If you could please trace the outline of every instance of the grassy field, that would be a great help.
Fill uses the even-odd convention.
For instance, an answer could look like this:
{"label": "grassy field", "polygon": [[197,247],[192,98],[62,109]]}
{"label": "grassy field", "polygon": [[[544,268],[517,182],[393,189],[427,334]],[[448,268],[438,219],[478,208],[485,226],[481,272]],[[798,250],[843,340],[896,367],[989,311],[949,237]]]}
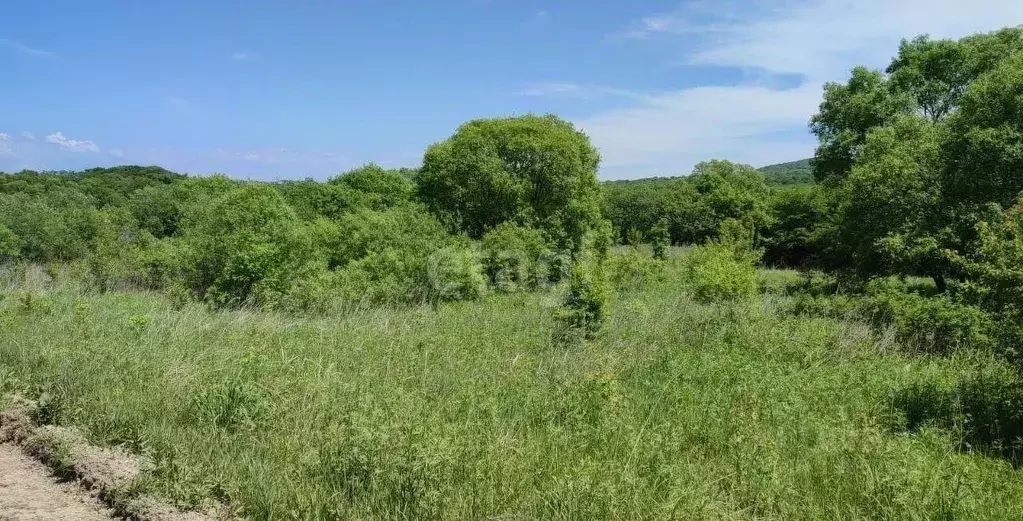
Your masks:
{"label": "grassy field", "polygon": [[[212,498],[229,503],[250,519],[1017,519],[1023,517],[1023,478],[1007,461],[956,449],[955,433],[927,427],[907,433],[902,412],[891,404],[897,391],[919,383],[948,384],[988,359],[905,356],[887,336],[854,322],[789,315],[785,296],[768,294],[748,302],[697,304],[671,279],[616,297],[611,324],[598,340],[573,348],[550,343],[555,293],[505,295],[433,308],[363,310],[332,317],[298,317],[259,312],[213,312],[195,304],[176,310],[164,295],[141,293],[90,294],[38,275],[7,288],[0,306],[0,393],[22,393],[41,400],[40,420],[81,427],[97,445],[121,445],[152,458],[156,469],[138,488],[188,506]],[[763,278],[774,282],[793,275],[774,271]]]}

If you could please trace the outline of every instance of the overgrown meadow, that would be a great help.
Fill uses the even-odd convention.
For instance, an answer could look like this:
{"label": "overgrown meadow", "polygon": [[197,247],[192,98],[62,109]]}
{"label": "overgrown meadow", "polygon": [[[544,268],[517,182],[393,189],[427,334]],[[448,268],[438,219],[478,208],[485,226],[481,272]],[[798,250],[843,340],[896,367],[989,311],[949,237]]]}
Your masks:
{"label": "overgrown meadow", "polygon": [[[555,291],[492,296],[479,301],[399,309],[370,308],[330,317],[306,317],[247,310],[212,312],[197,303],[178,309],[161,293],[84,293],[70,281],[29,272],[30,288],[21,285],[3,302],[2,389],[40,396],[42,421],[82,426],[96,444],[122,444],[153,459],[156,468],[139,488],[190,506],[221,500],[251,519],[403,518],[408,519],[808,518],[913,519],[955,518],[1006,519],[1023,514],[1023,481],[1008,460],[962,444],[962,428],[909,424],[906,397],[916,388],[954,389],[963,380],[1006,370],[999,362],[978,354],[939,358],[905,355],[889,335],[858,322],[793,314],[793,298],[770,291],[745,300],[701,303],[688,290],[685,282],[669,276],[618,293],[607,329],[594,341],[568,346],[552,342],[559,296]],[[800,283],[791,273],[764,273],[761,287]]]}

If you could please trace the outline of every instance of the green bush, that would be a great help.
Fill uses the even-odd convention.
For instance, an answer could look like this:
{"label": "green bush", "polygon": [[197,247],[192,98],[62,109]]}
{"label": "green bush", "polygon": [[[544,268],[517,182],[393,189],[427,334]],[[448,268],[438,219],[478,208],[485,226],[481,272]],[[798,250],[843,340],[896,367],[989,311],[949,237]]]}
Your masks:
{"label": "green bush", "polygon": [[360,206],[379,210],[404,204],[411,200],[414,192],[414,186],[411,180],[398,171],[386,170],[375,164],[368,164],[345,173],[327,183],[349,188],[355,191],[354,203]]}
{"label": "green bush", "polygon": [[621,291],[632,291],[641,289],[652,283],[662,279],[664,272],[664,263],[655,258],[644,254],[636,248],[628,248],[625,252],[612,255],[607,262],[610,281],[615,289]]}
{"label": "green bush", "polygon": [[538,264],[543,256],[550,250],[549,245],[539,230],[506,222],[489,231],[481,240],[486,272],[492,284],[498,291],[511,292],[529,289],[538,285],[545,284],[546,280],[540,280]]}
{"label": "green bush", "polygon": [[653,251],[654,258],[663,260],[667,258],[667,254],[671,245],[671,237],[669,231],[668,222],[666,218],[660,218],[649,233],[649,237]]}
{"label": "green bush", "polygon": [[703,302],[725,301],[746,298],[755,294],[757,290],[757,268],[745,259],[737,258],[732,247],[717,243],[708,243],[707,245],[696,247],[689,252],[684,265],[686,285],[697,300]]}
{"label": "green bush", "polygon": [[309,234],[280,193],[268,185],[251,184],[230,191],[216,200],[186,228],[184,236],[185,246],[181,251],[189,257],[183,261],[184,268],[179,275],[184,283],[199,297],[218,307],[233,307],[243,305],[276,306],[294,283],[315,268],[317,260]]}
{"label": "green bush", "polygon": [[996,347],[995,334],[995,323],[990,315],[977,307],[957,302],[947,295],[931,297],[902,291],[886,286],[868,288],[870,295],[862,299],[859,312],[878,326],[889,326],[894,329],[897,339],[909,348],[929,353],[946,354],[965,348],[992,351]]}
{"label": "green bush", "polygon": [[391,249],[418,260],[424,268],[427,257],[438,249],[456,242],[437,219],[427,212],[423,207],[416,205],[405,205],[399,207],[380,211],[376,210],[364,209],[346,215],[337,222],[338,229],[332,231],[335,250],[327,252],[333,263],[343,266],[372,254]]}
{"label": "green bush", "polygon": [[480,297],[487,291],[487,280],[483,273],[483,268],[479,260],[480,254],[472,249],[449,246],[439,250],[430,256],[428,267],[428,276],[430,295],[431,300],[436,301],[471,300]]}
{"label": "green bush", "polygon": [[15,258],[19,255],[21,247],[21,241],[19,237],[4,224],[0,222],[0,260],[11,259]]}
{"label": "green bush", "polygon": [[579,263],[573,266],[569,282],[568,292],[562,304],[555,313],[556,327],[555,331],[556,341],[564,343],[577,339],[593,339],[600,333],[608,319],[610,311],[611,291],[600,266],[583,263]]}

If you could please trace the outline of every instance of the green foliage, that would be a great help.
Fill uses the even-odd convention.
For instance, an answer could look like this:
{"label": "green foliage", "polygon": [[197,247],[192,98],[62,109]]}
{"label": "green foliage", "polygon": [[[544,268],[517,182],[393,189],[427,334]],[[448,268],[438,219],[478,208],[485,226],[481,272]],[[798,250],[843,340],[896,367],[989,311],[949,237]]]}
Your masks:
{"label": "green foliage", "polygon": [[651,230],[660,218],[666,217],[670,218],[684,208],[690,205],[694,196],[692,187],[681,178],[652,178],[648,179],[613,181],[603,183],[603,215],[613,223],[617,241],[627,244],[632,244],[637,240],[642,241],[642,235]]}
{"label": "green foliage", "polygon": [[701,302],[727,301],[748,298],[757,292],[756,268],[745,259],[737,257],[733,248],[725,244],[712,242],[705,245],[692,248],[686,255],[684,267],[686,285],[696,299]]}
{"label": "green foliage", "polygon": [[568,282],[568,291],[560,307],[555,311],[555,320],[557,324],[555,340],[559,342],[569,342],[580,339],[593,340],[605,326],[610,314],[611,292],[603,270],[600,266],[583,263],[577,263],[572,269]]}
{"label": "green foliage", "polygon": [[645,235],[642,231],[636,228],[630,228],[625,231],[624,244],[632,246],[638,246],[644,243]]}
{"label": "green foliage", "polygon": [[996,330],[994,318],[977,307],[957,302],[945,294],[932,297],[904,291],[888,284],[876,283],[868,288],[868,297],[863,300],[859,312],[877,324],[892,327],[898,340],[910,350],[938,354],[948,354],[965,349],[973,349],[985,352],[993,352],[996,345]]}
{"label": "green foliage", "polygon": [[[963,95],[960,109],[948,118],[949,131],[943,144],[941,179],[945,194],[944,204],[968,203],[979,204],[994,202],[1006,207],[1014,203],[1023,189],[1023,180],[1018,174],[1023,166],[1023,107],[1019,100],[1023,94],[1023,51],[1004,58],[991,72],[980,77]],[[1021,31],[1021,46],[1023,46],[1023,28]]]}
{"label": "green foliage", "polygon": [[451,237],[439,221],[418,205],[407,205],[385,210],[362,209],[344,216],[338,221],[337,239],[334,246],[338,249],[329,252],[330,256],[336,264],[342,266],[372,254],[391,249],[423,261],[434,251],[450,243]]}
{"label": "green foliage", "polygon": [[9,259],[19,256],[21,249],[21,241],[19,237],[4,224],[0,222],[0,259],[6,258]]}
{"label": "green foliage", "polygon": [[71,193],[57,193],[48,195],[45,199],[32,197],[23,193],[11,195],[0,195],[0,222],[16,236],[20,239],[20,257],[34,262],[48,262],[58,260],[68,260],[85,257],[89,251],[91,241],[96,233],[94,227],[95,221],[92,217],[96,211]]}
{"label": "green foliage", "polygon": [[665,260],[671,245],[671,238],[668,226],[668,222],[666,218],[660,218],[651,230],[649,237],[653,252],[654,259]]}
{"label": "green foliage", "polygon": [[316,261],[309,234],[280,194],[270,186],[251,184],[230,191],[216,200],[184,230],[184,254],[187,258],[182,274],[185,284],[198,296],[216,306],[233,307],[244,305],[276,306],[294,281],[302,277]]}
{"label": "green foliage", "polygon": [[858,161],[833,195],[838,199],[837,213],[838,225],[836,239],[848,260],[848,267],[862,276],[902,273],[931,275],[941,273],[934,259],[914,252],[902,245],[913,242],[924,233],[928,226],[935,223],[939,188],[935,178],[939,136],[937,128],[926,120],[915,116],[899,117],[888,126],[870,130],[860,152]]}
{"label": "green foliage", "polygon": [[765,166],[758,170],[764,174],[766,185],[773,187],[783,187],[797,185],[813,185],[814,181],[812,159],[803,159],[801,160]]}
{"label": "green foliage", "polygon": [[661,259],[644,254],[637,248],[629,248],[624,252],[612,255],[607,262],[610,282],[615,289],[621,291],[635,291],[646,287],[655,282],[662,280],[665,270],[665,266]]}
{"label": "green foliage", "polygon": [[526,116],[515,118],[476,120],[463,124],[451,138],[428,148],[417,179],[419,195],[444,222],[474,238],[479,238],[500,224],[509,221],[538,228],[560,249],[576,251],[580,249],[583,236],[599,219],[599,185],[595,174],[600,158],[587,136],[565,121],[553,116]]}
{"label": "green foliage", "polygon": [[823,190],[817,187],[789,187],[772,191],[770,199],[770,210],[773,218],[771,224],[762,232],[765,250],[764,257],[765,263],[772,266],[787,267],[808,267],[821,262],[825,246],[823,242],[828,214],[827,198]]}
{"label": "green foliage", "polygon": [[955,433],[960,450],[978,450],[1008,459],[1016,465],[1023,461],[1023,410],[1018,406],[1023,400],[1023,383],[1015,370],[1000,363],[982,360],[976,367],[969,370],[951,385],[941,385],[932,381],[916,382],[893,393],[892,403],[902,414],[903,424],[898,427],[914,432],[927,427],[943,428]]}
{"label": "green foliage", "polygon": [[383,303],[390,304],[412,302],[422,302],[428,298],[431,287],[428,279],[427,267],[428,257],[410,257],[402,251],[389,247],[379,251],[375,251],[347,264],[338,274],[339,293],[345,299],[353,302],[374,304]]}
{"label": "green foliage", "polygon": [[550,281],[543,276],[549,274],[540,263],[546,262],[546,254],[550,252],[549,244],[539,230],[516,225],[509,222],[497,226],[483,237],[481,242],[486,273],[496,289],[505,292],[513,292],[545,285]]}
{"label": "green foliage", "polygon": [[474,249],[449,246],[438,250],[430,256],[428,266],[428,278],[430,286],[430,300],[437,301],[472,300],[483,296],[487,289],[487,281],[480,259],[480,253]]}
{"label": "green foliage", "polygon": [[716,237],[721,222],[726,219],[740,219],[751,223],[759,230],[769,224],[771,217],[767,203],[768,190],[763,174],[750,166],[716,160],[698,164],[688,178],[659,178],[605,183],[604,214],[613,222],[618,239],[630,245],[638,236],[630,237],[631,229],[648,237],[662,219],[666,218],[671,242],[675,244],[699,244]]}
{"label": "green foliage", "polygon": [[168,237],[177,234],[182,216],[185,193],[179,185],[160,185],[145,187],[134,192],[129,196],[128,205],[140,228],[157,238]]}
{"label": "green foliage", "polygon": [[720,238],[690,250],[684,260],[684,277],[687,286],[697,300],[701,302],[727,301],[745,299],[755,294],[757,290],[757,273],[756,266],[763,252],[753,248],[753,231],[749,225],[734,219],[728,219],[722,222],[719,233]]}
{"label": "green foliage", "polygon": [[942,291],[969,278],[960,260],[977,256],[977,223],[987,220],[992,203],[1005,207],[1014,203],[1023,187],[1016,174],[1023,166],[1019,151],[1023,133],[1018,100],[1023,90],[1023,28],[1012,28],[951,41],[920,37],[903,43],[886,73],[856,69],[847,85],[828,85],[820,113],[813,118],[813,129],[820,141],[815,161],[817,178],[826,180],[834,213],[821,236],[829,246],[825,256],[831,268],[851,273],[861,280],[890,274],[930,276]]}
{"label": "green foliage", "polygon": [[303,220],[312,221],[320,217],[335,220],[339,219],[347,213],[357,210],[363,206],[363,200],[367,198],[346,185],[332,182],[322,183],[309,179],[298,181],[284,181],[274,184]]}
{"label": "green foliage", "polygon": [[327,183],[349,188],[358,194],[357,205],[374,209],[382,209],[397,206],[408,202],[413,198],[414,186],[409,178],[394,170],[386,170],[375,164],[369,164],[344,173]]}

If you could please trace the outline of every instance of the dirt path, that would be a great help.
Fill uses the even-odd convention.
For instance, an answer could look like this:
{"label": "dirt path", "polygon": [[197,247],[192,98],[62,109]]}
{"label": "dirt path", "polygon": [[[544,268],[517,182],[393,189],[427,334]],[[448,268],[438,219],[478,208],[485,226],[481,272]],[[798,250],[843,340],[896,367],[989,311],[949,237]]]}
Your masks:
{"label": "dirt path", "polygon": [[97,500],[89,495],[74,483],[61,483],[45,466],[26,455],[17,447],[10,444],[0,444],[0,521],[62,521],[66,520],[87,521],[111,521],[111,513]]}

